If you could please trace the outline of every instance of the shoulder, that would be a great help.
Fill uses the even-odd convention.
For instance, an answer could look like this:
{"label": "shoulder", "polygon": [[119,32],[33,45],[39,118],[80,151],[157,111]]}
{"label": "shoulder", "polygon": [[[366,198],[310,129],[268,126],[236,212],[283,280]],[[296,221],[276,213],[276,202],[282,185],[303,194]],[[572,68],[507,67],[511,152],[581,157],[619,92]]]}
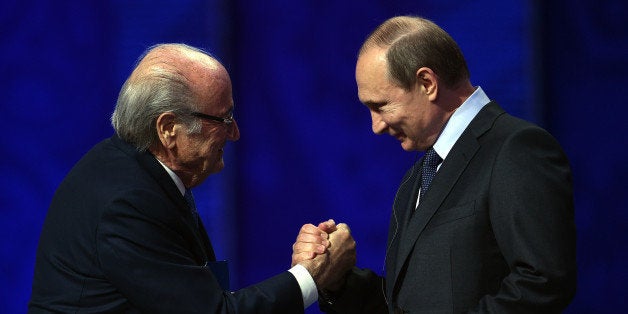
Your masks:
{"label": "shoulder", "polygon": [[480,131],[482,133],[477,135],[478,140],[485,145],[505,146],[515,148],[529,146],[534,147],[538,145],[544,146],[549,145],[555,148],[560,148],[558,142],[547,130],[532,122],[510,115],[495,103],[491,102],[477,115],[475,123],[471,124],[470,128],[473,128],[476,132]]}

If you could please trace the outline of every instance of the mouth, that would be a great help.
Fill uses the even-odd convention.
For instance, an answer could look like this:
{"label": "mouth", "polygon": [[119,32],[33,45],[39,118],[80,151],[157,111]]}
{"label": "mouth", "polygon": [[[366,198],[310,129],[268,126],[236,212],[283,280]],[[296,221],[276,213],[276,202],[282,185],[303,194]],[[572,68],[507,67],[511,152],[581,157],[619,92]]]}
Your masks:
{"label": "mouth", "polygon": [[222,153],[224,152],[225,144],[227,143],[223,143],[223,144],[219,146],[218,150],[221,154]]}
{"label": "mouth", "polygon": [[405,134],[401,133],[396,133],[398,134],[391,134],[391,136],[392,136],[398,140],[398,141],[403,142],[406,137]]}

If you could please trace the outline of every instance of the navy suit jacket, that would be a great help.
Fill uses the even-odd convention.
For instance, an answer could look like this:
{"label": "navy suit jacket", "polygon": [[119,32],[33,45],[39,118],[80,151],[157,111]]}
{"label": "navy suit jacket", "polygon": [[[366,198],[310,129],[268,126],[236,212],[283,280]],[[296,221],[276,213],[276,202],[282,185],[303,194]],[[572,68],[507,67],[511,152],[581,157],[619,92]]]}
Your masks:
{"label": "navy suit jacket", "polygon": [[493,101],[481,110],[453,146],[416,210],[415,206],[420,183],[421,159],[406,173],[395,197],[389,230],[384,279],[367,270],[353,270],[344,290],[333,305],[321,305],[325,311],[341,313],[557,313],[566,307],[576,292],[575,230],[571,172],[567,158],[555,139],[541,128],[507,114]]}
{"label": "navy suit jacket", "polygon": [[215,260],[213,249],[202,224],[197,229],[190,209],[171,178],[151,153],[138,151],[132,146],[115,136],[96,145],[73,168],[60,185],[53,198],[43,228],[37,253],[32,293],[28,313],[66,312],[84,313],[303,313],[303,303],[299,285],[291,273],[285,272],[252,286],[235,292],[224,291],[206,264]]}

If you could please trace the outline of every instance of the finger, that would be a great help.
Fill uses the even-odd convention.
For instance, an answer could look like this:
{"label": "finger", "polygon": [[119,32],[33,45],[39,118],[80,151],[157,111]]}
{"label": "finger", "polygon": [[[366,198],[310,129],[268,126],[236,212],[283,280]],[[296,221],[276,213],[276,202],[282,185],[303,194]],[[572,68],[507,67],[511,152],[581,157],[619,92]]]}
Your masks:
{"label": "finger", "polygon": [[314,234],[321,233],[321,231],[318,227],[313,225],[314,224],[304,224],[301,228],[299,232],[300,233],[305,233]]}
{"label": "finger", "polygon": [[330,235],[329,241],[330,241],[330,250],[334,250],[333,246],[334,247],[344,247],[350,249],[354,249],[356,244],[350,232],[349,227],[345,224],[338,224],[338,230]]}
{"label": "finger", "polygon": [[315,253],[311,252],[303,252],[301,253],[292,255],[292,262],[291,266],[293,266],[303,261],[309,260],[313,259],[316,255]]}
{"label": "finger", "polygon": [[321,237],[322,239],[326,239],[328,238],[328,234],[317,227],[311,224],[306,224],[302,226],[300,230],[299,235],[304,234],[310,234],[312,235]]}
{"label": "finger", "polygon": [[327,237],[326,233],[324,238],[321,234],[312,234],[302,233],[297,236],[296,242],[298,242],[320,244],[327,246],[328,246],[329,242]]}
{"label": "finger", "polygon": [[351,231],[348,225],[344,223],[340,223],[336,226],[337,230],[343,230],[350,233]]}
{"label": "finger", "polygon": [[328,238],[324,237],[320,234],[314,234],[302,233],[297,236],[297,241],[295,242],[302,242],[321,243]]}
{"label": "finger", "polygon": [[328,246],[327,245],[311,243],[300,242],[296,242],[293,246],[293,253],[295,254],[299,254],[305,252],[312,252],[317,254],[321,254],[325,253]]}
{"label": "finger", "polygon": [[318,225],[318,228],[323,231],[329,233],[336,231],[336,225],[334,220],[333,219],[329,219],[328,221],[322,222]]}

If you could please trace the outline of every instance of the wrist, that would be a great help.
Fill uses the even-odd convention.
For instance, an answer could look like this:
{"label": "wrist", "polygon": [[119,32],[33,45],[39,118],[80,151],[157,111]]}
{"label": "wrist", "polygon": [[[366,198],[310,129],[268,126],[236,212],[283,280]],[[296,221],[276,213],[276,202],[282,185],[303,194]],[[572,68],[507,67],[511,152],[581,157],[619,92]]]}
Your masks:
{"label": "wrist", "polygon": [[338,281],[333,284],[326,286],[328,287],[318,289],[319,297],[320,301],[330,306],[335,304],[345,291],[346,287],[347,278],[350,272],[349,271]]}
{"label": "wrist", "polygon": [[320,302],[326,305],[331,306],[335,304],[338,298],[338,294],[336,292],[325,289],[320,289],[318,290],[319,298],[319,302]]}

